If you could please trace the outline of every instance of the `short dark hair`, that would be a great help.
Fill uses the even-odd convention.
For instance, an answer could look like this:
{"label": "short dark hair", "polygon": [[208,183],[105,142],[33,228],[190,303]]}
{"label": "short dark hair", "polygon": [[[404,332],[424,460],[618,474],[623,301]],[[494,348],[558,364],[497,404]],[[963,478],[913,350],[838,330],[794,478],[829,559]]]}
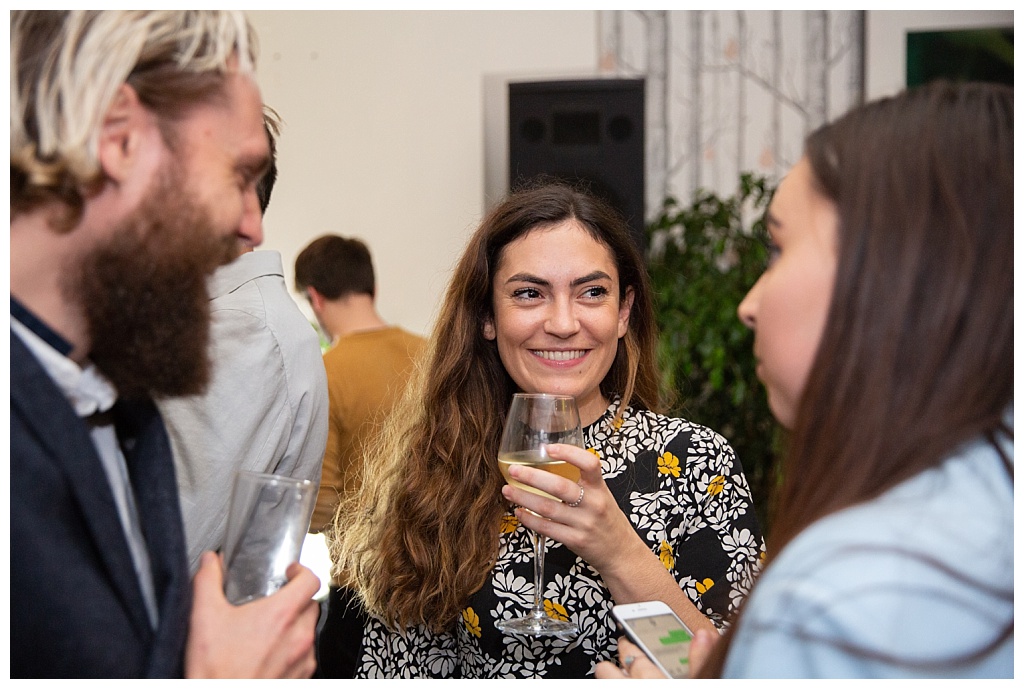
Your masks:
{"label": "short dark hair", "polygon": [[295,280],[296,290],[301,292],[311,286],[328,299],[333,300],[352,294],[365,294],[375,297],[375,277],[370,253],[366,245],[358,239],[326,234],[312,242],[297,256],[295,264]]}
{"label": "short dark hair", "polygon": [[256,192],[260,208],[261,215],[265,214],[278,175],[276,160],[276,140],[280,133],[280,117],[274,109],[264,105],[264,124],[269,146],[269,167],[262,177],[257,181]]}

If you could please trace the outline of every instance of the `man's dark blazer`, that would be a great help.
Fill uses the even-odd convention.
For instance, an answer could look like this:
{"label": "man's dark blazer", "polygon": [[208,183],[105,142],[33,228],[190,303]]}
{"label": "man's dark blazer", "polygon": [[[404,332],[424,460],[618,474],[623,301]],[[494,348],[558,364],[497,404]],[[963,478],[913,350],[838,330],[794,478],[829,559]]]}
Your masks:
{"label": "man's dark blazer", "polygon": [[108,479],[90,437],[88,427],[14,331],[11,335],[11,450],[10,454],[11,500],[11,646],[10,665],[11,677],[181,677],[191,598],[191,593],[171,451],[159,414],[152,402],[118,402],[113,409],[118,434],[126,459],[151,562],[159,612],[159,627],[152,629]]}

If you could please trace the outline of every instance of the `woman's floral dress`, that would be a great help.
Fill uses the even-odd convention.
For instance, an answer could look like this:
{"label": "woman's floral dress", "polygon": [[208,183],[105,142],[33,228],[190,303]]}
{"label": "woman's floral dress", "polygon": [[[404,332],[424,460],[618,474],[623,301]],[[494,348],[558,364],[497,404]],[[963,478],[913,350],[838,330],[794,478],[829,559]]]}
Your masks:
{"label": "woman's floral dress", "polygon": [[[618,405],[617,398],[598,421],[584,429],[584,445],[601,459],[604,479],[629,521],[698,608],[719,627],[748,591],[763,559],[764,545],[745,476],[731,446],[713,430],[682,420],[628,407],[620,423],[612,424]],[[610,611],[614,601],[597,571],[564,546],[548,538],[543,601],[549,615],[577,622],[582,632],[572,640],[506,635],[494,628],[497,621],[522,616],[533,604],[533,549],[530,535],[510,511],[501,522],[500,552],[496,566],[482,589],[472,595],[456,626],[440,635],[415,627],[396,633],[372,617],[365,629],[357,677],[449,677],[478,678],[583,677],[592,674],[597,662],[616,657],[619,631]]]}

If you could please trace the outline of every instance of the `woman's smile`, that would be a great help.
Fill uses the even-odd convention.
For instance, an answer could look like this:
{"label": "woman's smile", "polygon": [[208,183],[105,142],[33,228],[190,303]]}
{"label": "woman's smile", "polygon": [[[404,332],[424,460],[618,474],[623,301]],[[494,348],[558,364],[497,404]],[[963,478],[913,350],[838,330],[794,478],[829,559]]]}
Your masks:
{"label": "woman's smile", "polygon": [[589,350],[532,350],[537,357],[546,361],[561,363],[565,363],[570,362],[574,363],[586,356]]}

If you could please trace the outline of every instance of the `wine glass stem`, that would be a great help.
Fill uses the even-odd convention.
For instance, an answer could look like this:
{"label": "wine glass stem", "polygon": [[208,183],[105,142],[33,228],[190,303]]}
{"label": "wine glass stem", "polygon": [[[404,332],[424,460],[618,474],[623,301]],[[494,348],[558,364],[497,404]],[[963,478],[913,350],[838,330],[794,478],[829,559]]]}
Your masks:
{"label": "wine glass stem", "polygon": [[546,536],[537,532],[533,532],[534,536],[534,549],[535,553],[534,562],[534,578],[535,582],[534,595],[534,603],[531,612],[531,617],[537,619],[541,619],[546,616],[543,605],[544,573],[544,563],[546,548]]}

